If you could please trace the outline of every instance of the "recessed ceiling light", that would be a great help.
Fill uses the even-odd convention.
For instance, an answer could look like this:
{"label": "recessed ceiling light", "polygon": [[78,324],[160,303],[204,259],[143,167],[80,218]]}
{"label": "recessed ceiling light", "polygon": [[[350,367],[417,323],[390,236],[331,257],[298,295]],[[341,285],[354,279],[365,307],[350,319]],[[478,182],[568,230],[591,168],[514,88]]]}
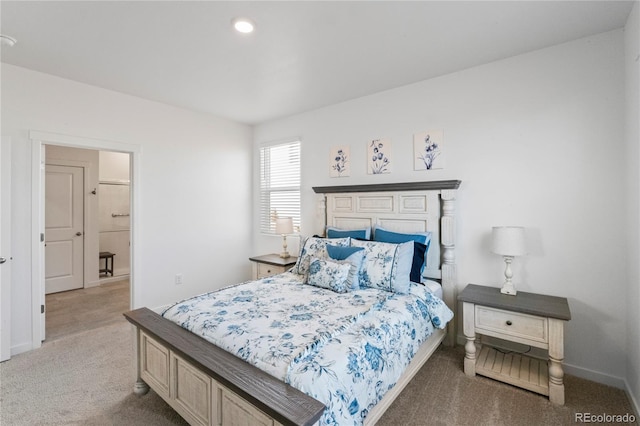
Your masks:
{"label": "recessed ceiling light", "polygon": [[6,35],[0,34],[0,45],[5,45],[11,47],[12,47],[16,44],[17,40],[14,38]]}
{"label": "recessed ceiling light", "polygon": [[251,20],[247,18],[235,18],[231,21],[233,26],[238,32],[245,33],[250,33],[254,31],[255,27],[255,23]]}

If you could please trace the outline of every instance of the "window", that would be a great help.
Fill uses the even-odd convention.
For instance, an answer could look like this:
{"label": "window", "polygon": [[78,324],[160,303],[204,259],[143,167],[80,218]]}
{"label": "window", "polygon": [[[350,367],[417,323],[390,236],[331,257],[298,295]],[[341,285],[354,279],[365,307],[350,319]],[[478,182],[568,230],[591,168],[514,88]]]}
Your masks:
{"label": "window", "polygon": [[299,229],[300,225],[300,141],[293,141],[260,148],[260,231],[264,233],[275,233],[275,217],[292,217],[294,229]]}

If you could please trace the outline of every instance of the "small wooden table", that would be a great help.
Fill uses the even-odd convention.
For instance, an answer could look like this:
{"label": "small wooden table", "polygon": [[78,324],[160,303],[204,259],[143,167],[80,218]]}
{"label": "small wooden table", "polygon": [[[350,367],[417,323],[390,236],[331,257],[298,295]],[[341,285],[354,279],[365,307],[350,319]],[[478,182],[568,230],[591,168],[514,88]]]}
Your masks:
{"label": "small wooden table", "polygon": [[263,278],[285,272],[295,265],[298,257],[292,256],[285,258],[280,257],[278,254],[268,254],[266,255],[251,257],[250,259],[253,263],[253,278],[254,280]]}
{"label": "small wooden table", "polygon": [[[543,295],[518,291],[516,296],[501,294],[499,288],[469,284],[457,298],[463,302],[463,329],[466,340],[465,348],[464,371],[469,376],[479,374],[548,396],[551,402],[560,405],[564,405],[564,390],[562,362],[564,357],[563,339],[565,322],[571,319],[570,309],[566,298]],[[490,336],[509,341],[548,350],[548,361],[534,358],[518,353],[505,353],[494,348],[476,344],[476,334]]]}

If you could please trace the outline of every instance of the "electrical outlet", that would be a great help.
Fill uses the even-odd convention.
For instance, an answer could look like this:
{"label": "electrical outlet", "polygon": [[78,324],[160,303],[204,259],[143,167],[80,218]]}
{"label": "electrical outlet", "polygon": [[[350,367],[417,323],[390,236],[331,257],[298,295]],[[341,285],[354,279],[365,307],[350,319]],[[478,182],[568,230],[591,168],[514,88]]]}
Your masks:
{"label": "electrical outlet", "polygon": [[175,277],[175,285],[182,285],[183,281],[183,275],[181,274],[176,274]]}

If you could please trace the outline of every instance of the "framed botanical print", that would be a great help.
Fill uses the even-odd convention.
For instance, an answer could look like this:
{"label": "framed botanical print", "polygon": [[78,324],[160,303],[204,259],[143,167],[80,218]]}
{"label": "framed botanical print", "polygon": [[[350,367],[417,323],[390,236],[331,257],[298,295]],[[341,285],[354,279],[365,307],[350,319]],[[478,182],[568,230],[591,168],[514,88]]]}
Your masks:
{"label": "framed botanical print", "polygon": [[367,174],[384,174],[391,173],[391,140],[387,138],[377,139],[369,141],[367,151]]}
{"label": "framed botanical print", "polygon": [[443,130],[436,130],[434,131],[427,131],[414,134],[414,170],[426,170],[439,169],[443,168],[443,160],[442,152],[443,134]]}
{"label": "framed botanical print", "polygon": [[350,176],[350,164],[351,160],[350,155],[350,146],[341,146],[337,147],[332,147],[330,151],[330,177],[346,177]]}

